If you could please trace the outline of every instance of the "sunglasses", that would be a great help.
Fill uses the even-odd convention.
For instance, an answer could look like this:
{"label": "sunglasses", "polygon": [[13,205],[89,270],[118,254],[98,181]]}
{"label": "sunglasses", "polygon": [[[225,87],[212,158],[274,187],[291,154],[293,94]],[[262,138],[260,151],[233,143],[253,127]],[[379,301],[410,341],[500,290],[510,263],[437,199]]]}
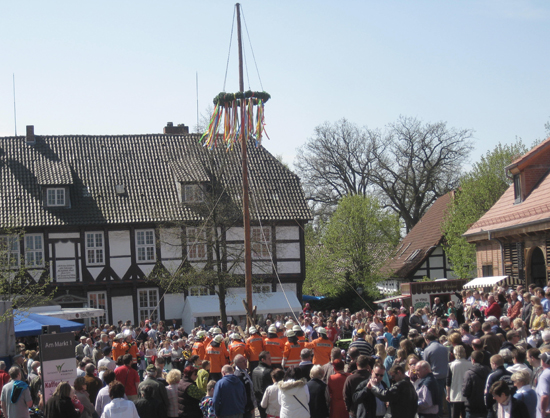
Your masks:
{"label": "sunglasses", "polygon": [[383,379],[384,375],[385,374],[379,374],[375,373],[375,376],[380,377],[382,377]]}

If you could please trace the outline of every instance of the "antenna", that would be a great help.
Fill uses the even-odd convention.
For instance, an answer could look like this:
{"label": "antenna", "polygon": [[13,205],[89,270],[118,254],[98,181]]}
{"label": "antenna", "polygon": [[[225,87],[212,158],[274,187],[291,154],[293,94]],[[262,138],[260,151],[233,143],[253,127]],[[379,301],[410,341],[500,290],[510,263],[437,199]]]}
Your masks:
{"label": "antenna", "polygon": [[197,129],[197,133],[200,133],[199,122],[199,108],[198,89],[198,72],[196,72],[196,103],[197,101],[196,117],[197,121],[196,122]]}
{"label": "antenna", "polygon": [[14,121],[15,135],[17,138],[17,129],[16,112],[16,104],[15,85],[15,77],[13,72],[13,91],[14,109]]}

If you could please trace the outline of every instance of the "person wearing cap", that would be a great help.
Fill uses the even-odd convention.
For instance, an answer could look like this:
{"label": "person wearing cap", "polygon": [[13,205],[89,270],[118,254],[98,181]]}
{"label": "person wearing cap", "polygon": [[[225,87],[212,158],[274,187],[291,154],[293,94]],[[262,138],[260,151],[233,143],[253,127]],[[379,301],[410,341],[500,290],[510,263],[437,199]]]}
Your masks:
{"label": "person wearing cap", "polygon": [[117,362],[118,358],[124,356],[122,355],[126,354],[126,350],[124,346],[123,345],[124,335],[120,333],[116,334],[113,340],[112,349],[112,356],[114,361]]}
{"label": "person wearing cap", "polygon": [[259,355],[264,349],[264,345],[263,338],[257,333],[257,329],[254,327],[250,327],[249,332],[250,336],[246,341],[246,349],[247,357],[249,361],[250,372],[252,372],[259,362]]}
{"label": "person wearing cap", "polygon": [[98,369],[101,367],[105,367],[110,370],[114,371],[116,368],[116,362],[111,358],[112,350],[109,346],[107,346],[102,349],[103,354],[103,358],[102,359],[98,361],[97,365]]}
{"label": "person wearing cap", "polygon": [[164,384],[158,381],[156,377],[159,371],[157,367],[152,364],[146,367],[146,378],[139,384],[138,389],[138,393],[141,397],[145,387],[151,387],[153,391],[153,398],[161,402],[164,407],[159,413],[158,418],[165,418],[169,405],[168,393]]}
{"label": "person wearing cap", "polygon": [[317,331],[320,337],[309,343],[306,343],[304,347],[313,350],[314,355],[313,360],[313,365],[324,365],[330,362],[330,354],[333,347],[333,344],[328,338],[326,330],[324,327],[319,327]]}
{"label": "person wearing cap", "polygon": [[196,355],[199,356],[200,362],[204,360],[206,356],[206,346],[205,342],[206,332],[204,331],[200,331],[197,333],[196,340],[192,347],[192,355]]}
{"label": "person wearing cap", "polygon": [[[298,325],[294,325],[292,330],[295,334],[298,340],[298,342],[304,349],[305,344],[307,341],[307,339],[304,332],[300,326]],[[284,340],[283,347],[284,349],[284,344],[287,342],[285,341]]]}
{"label": "person wearing cap", "polygon": [[84,351],[85,346],[86,348],[86,341],[87,337],[83,335],[83,336],[80,337],[80,342],[75,348],[75,357],[79,357],[83,358],[85,356]]}
{"label": "person wearing cap", "polygon": [[283,354],[284,344],[281,340],[277,335],[277,330],[275,326],[271,325],[268,329],[268,333],[267,337],[264,341],[265,351],[269,352],[271,356],[271,363],[274,368],[280,368],[281,366]]}
{"label": "person wearing cap", "polygon": [[217,327],[212,329],[212,333],[214,337],[218,335],[222,336],[222,342],[221,340],[220,346],[226,358],[226,365],[229,361],[229,352],[223,338],[223,333],[221,328]]}
{"label": "person wearing cap", "polygon": [[295,367],[299,365],[301,359],[301,355],[302,347],[298,342],[297,337],[294,332],[290,330],[287,333],[288,340],[285,344],[283,352],[283,358],[282,365],[284,368]]}
{"label": "person wearing cap", "polygon": [[229,347],[229,356],[230,362],[233,362],[236,356],[240,354],[241,355],[245,355],[246,353],[246,344],[242,342],[242,337],[237,333],[233,333],[231,336],[232,342]]}
{"label": "person wearing cap", "polygon": [[226,357],[221,345],[223,338],[221,335],[216,335],[210,343],[206,349],[206,355],[205,359],[210,362],[210,379],[217,381],[221,380],[222,376],[221,372],[223,367],[226,363]]}

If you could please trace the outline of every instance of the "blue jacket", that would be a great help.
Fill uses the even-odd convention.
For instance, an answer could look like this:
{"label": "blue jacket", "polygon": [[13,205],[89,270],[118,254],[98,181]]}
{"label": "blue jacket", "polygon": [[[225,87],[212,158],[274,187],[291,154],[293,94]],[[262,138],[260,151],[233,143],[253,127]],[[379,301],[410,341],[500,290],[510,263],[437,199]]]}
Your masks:
{"label": "blue jacket", "polygon": [[215,412],[217,417],[229,416],[231,415],[244,414],[247,398],[244,384],[241,381],[236,375],[226,375],[221,380],[216,383],[213,397],[213,401]]}

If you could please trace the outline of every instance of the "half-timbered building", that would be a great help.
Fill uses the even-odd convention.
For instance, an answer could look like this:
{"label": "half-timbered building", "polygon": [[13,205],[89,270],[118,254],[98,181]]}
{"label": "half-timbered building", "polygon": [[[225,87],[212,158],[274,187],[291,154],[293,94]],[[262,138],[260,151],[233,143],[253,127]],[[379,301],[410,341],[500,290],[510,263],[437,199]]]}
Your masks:
{"label": "half-timbered building", "polygon": [[[11,236],[4,233],[1,238],[11,253],[12,267],[17,268],[23,262],[33,281],[49,275],[57,289],[56,302],[63,307],[92,307],[105,309],[105,316],[97,320],[109,323],[129,319],[135,322],[151,317],[158,319],[181,318],[185,296],[213,295],[213,289],[200,286],[184,289],[183,293],[166,293],[147,278],[155,268],[173,273],[184,267],[203,268],[220,253],[223,265],[234,273],[243,274],[244,262],[240,257],[244,239],[242,217],[220,233],[224,251],[216,254],[209,238],[213,231],[203,227],[210,213],[204,204],[208,199],[225,203],[228,211],[241,210],[242,183],[240,149],[206,149],[198,143],[200,136],[188,133],[187,127],[168,124],[164,134],[99,136],[75,135],[50,136],[35,135],[33,126],[27,127],[27,136],[0,138],[0,226],[6,231],[21,229],[24,234]],[[260,291],[275,292],[285,288],[300,298],[305,271],[303,226],[311,217],[298,177],[261,146],[257,147],[251,141],[248,153],[253,250],[253,273],[262,285],[255,287]],[[218,186],[219,196],[210,197],[214,180]]]}

